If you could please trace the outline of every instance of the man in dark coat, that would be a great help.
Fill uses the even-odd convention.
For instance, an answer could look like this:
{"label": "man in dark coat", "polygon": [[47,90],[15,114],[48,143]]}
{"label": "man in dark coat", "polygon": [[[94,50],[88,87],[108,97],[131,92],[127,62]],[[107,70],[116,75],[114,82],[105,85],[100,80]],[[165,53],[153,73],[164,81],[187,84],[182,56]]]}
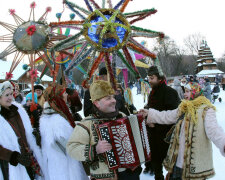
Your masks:
{"label": "man in dark coat", "polygon": [[[172,110],[177,108],[180,102],[180,100],[176,91],[172,88],[166,85],[165,77],[164,76],[160,76],[159,72],[156,66],[153,66],[149,68],[148,72],[149,82],[152,88],[152,92],[151,90],[148,100],[148,103],[146,107],[147,108],[152,108],[160,111],[167,110]],[[150,143],[151,155],[151,164],[154,170],[155,176],[155,180],[164,180],[162,165],[163,160],[166,156],[169,145],[164,140],[169,130],[171,129],[172,125],[163,125],[155,124],[148,128],[148,130]],[[146,163],[146,167],[148,170],[148,163]]]}

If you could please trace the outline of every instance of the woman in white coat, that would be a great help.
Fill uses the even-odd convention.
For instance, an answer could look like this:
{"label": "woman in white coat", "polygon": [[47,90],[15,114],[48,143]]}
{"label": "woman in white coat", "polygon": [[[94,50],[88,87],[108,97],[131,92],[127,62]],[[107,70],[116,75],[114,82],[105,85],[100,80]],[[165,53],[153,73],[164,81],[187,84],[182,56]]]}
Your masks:
{"label": "woman in white coat", "polygon": [[225,134],[223,129],[219,126],[217,122],[215,108],[206,97],[203,96],[203,92],[199,84],[195,83],[190,83],[185,86],[185,92],[184,97],[186,98],[182,102],[177,109],[169,111],[159,111],[152,109],[139,111],[144,115],[142,116],[147,116],[147,124],[154,126],[154,124],[176,124],[172,130],[170,135],[168,134],[167,140],[170,145],[168,151],[167,156],[164,160],[164,166],[170,175],[169,180],[187,180],[191,179],[200,180],[207,179],[213,176],[215,172],[214,172],[212,156],[212,148],[211,141],[218,147],[224,157],[225,155]]}
{"label": "woman in white coat", "polygon": [[72,133],[75,126],[75,124],[71,114],[66,104],[67,98],[67,94],[64,87],[60,85],[53,84],[46,89],[44,93],[44,97],[46,101],[44,105],[43,113],[40,119],[40,131],[42,139],[41,147],[42,147],[44,165],[45,169],[45,175],[47,180],[84,180],[88,179],[83,167],[82,163],[73,159],[67,154],[66,149],[66,145],[67,141]]}
{"label": "woman in white coat", "polygon": [[4,81],[6,82],[0,83],[0,180],[29,180],[40,179],[44,177],[39,175],[41,175],[41,171],[40,167],[42,164],[42,158],[40,149],[37,145],[34,137],[32,133],[33,130],[31,124],[29,117],[24,108],[19,104],[14,101],[13,94],[13,87],[9,81]]}

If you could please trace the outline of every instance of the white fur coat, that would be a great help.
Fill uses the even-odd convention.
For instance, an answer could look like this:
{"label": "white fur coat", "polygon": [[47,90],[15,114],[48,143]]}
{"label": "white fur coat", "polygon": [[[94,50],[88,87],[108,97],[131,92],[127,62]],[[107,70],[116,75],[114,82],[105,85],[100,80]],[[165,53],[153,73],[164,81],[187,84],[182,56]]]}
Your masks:
{"label": "white fur coat", "polygon": [[[43,159],[45,171],[45,176],[46,180],[84,180],[88,179],[88,178],[83,168],[82,163],[73,159],[65,152],[62,149],[64,149],[69,138],[73,131],[73,129],[70,125],[68,121],[59,114],[54,113],[50,115],[46,114],[43,114],[40,119],[40,131],[42,139],[42,147]],[[61,148],[56,144],[57,140],[62,146]],[[44,106],[46,108],[46,102]]]}
{"label": "white fur coat", "polygon": [[[25,132],[28,144],[39,164],[42,168],[42,157],[40,149],[36,144],[35,138],[34,137],[32,133],[32,128],[29,117],[24,108],[19,104],[15,102],[13,102],[14,105],[18,107],[18,111],[22,120],[25,130]],[[0,145],[1,145],[5,148],[10,149],[8,150],[20,152],[20,150],[18,140],[16,135],[13,129],[7,121],[0,115]],[[30,179],[24,166],[23,166],[19,164],[17,166],[13,166],[9,164],[9,180],[30,180]],[[0,169],[0,180],[3,180],[2,173]],[[42,179],[40,176],[38,179]]]}

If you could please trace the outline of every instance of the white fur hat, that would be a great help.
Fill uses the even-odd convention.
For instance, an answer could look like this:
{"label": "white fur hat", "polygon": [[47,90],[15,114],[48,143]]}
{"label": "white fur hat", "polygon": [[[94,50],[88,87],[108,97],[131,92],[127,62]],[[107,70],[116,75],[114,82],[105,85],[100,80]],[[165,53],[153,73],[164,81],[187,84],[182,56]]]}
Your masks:
{"label": "white fur hat", "polygon": [[5,90],[9,88],[13,90],[13,86],[12,85],[9,81],[4,81],[6,82],[0,83],[0,98],[2,95],[5,91]]}

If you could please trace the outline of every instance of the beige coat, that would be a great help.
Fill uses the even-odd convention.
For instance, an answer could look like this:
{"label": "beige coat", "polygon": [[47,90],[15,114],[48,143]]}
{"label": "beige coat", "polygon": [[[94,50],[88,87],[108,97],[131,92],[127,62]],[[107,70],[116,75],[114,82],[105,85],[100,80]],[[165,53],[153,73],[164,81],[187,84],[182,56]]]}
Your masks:
{"label": "beige coat", "polygon": [[[183,168],[183,179],[196,178],[194,179],[210,178],[214,173],[212,158],[212,148],[210,140],[219,148],[223,156],[225,156],[224,150],[225,144],[225,134],[223,130],[217,123],[215,111],[213,109],[209,109],[203,105],[197,110],[198,116],[198,123],[189,122],[184,119],[178,122],[177,123],[171,139],[170,145],[166,159],[164,161],[164,165],[166,169],[171,173],[175,165],[178,167]],[[153,109],[149,109],[147,123],[170,124],[176,123],[178,114],[178,109],[173,110],[169,111],[164,111],[160,112]]]}
{"label": "beige coat", "polygon": [[[100,121],[96,120],[83,120],[83,121],[76,125],[76,126],[67,144],[67,151],[70,155],[73,158],[79,161],[81,161],[85,163],[89,166],[90,170],[90,174],[92,178],[99,179],[117,179],[116,177],[116,173],[108,168],[105,157],[102,155],[97,155],[96,152],[95,148],[97,143],[99,139],[97,134],[96,127],[99,123]],[[85,118],[90,119],[90,117]]]}

